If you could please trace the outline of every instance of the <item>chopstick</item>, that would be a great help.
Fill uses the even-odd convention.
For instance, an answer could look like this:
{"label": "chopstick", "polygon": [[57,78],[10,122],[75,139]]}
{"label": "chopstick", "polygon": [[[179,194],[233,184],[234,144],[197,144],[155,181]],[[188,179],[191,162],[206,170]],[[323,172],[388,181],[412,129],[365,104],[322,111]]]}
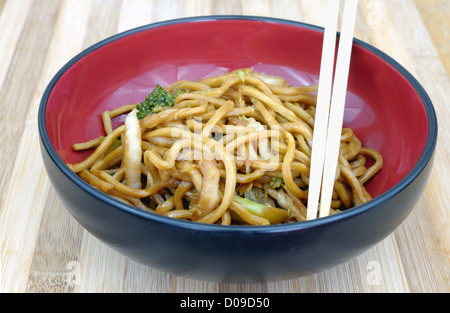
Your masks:
{"label": "chopstick", "polygon": [[317,219],[317,214],[320,206],[319,217],[324,217],[329,215],[333,189],[337,167],[347,87],[356,13],[358,0],[345,0],[335,73],[332,81],[336,41],[336,34],[338,14],[340,1],[330,0],[328,4],[321,63],[313,140],[311,155],[311,163],[307,210],[307,220]]}
{"label": "chopstick", "polygon": [[329,0],[327,9],[321,60],[321,64],[319,77],[318,90],[315,119],[315,125],[313,133],[313,141],[311,155],[311,162],[309,180],[309,185],[307,209],[307,220],[315,219],[317,216],[319,198],[322,179],[323,168],[323,164],[325,156],[325,150],[331,94],[335,53],[337,28],[340,0]]}

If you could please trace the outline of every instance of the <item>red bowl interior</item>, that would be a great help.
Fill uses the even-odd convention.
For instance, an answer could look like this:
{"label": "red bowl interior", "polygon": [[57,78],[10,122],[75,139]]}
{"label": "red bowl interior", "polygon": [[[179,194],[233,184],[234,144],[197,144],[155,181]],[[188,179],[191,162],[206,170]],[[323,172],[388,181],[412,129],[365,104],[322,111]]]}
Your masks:
{"label": "red bowl interior", "polygon": [[[299,85],[317,83],[319,70],[323,33],[314,27],[301,27],[288,23],[276,23],[259,20],[219,20],[205,19],[183,23],[165,24],[139,31],[132,31],[118,39],[108,40],[82,54],[72,61],[70,66],[56,83],[49,97],[46,112],[46,124],[49,137],[56,151],[64,162],[76,163],[87,155],[73,152],[71,146],[75,143],[91,139],[103,132],[100,116],[102,111],[130,103],[141,102],[156,84],[166,85],[181,79],[195,80],[224,73],[238,68],[251,67],[256,71],[283,76],[290,84]],[[383,58],[355,43],[352,56],[344,121],[344,127],[351,127],[364,145],[378,150],[384,156],[384,168],[366,186],[372,196],[377,196],[394,186],[415,166],[424,151],[428,134],[428,120],[421,98],[408,80]]]}

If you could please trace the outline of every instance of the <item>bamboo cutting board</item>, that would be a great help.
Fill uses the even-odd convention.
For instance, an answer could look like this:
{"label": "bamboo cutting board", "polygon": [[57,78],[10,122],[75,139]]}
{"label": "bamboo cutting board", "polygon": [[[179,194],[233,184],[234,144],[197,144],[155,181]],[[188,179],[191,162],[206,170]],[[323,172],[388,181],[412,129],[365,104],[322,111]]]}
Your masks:
{"label": "bamboo cutting board", "polygon": [[60,67],[84,48],[102,39],[128,29],[158,21],[191,16],[225,14],[257,15],[289,19],[323,26],[326,1],[310,0],[149,0],[0,0],[0,143],[0,160],[3,167],[0,178],[0,292],[273,292],[450,292],[450,261],[449,160],[450,150],[447,144],[450,136],[449,121],[450,59],[449,32],[450,3],[446,0],[360,0],[355,36],[386,52],[404,66],[423,84],[435,106],[440,128],[434,168],[425,191],[413,212],[395,232],[366,253],[344,264],[317,274],[288,281],[254,284],[219,284],[187,279],[160,272],[132,261],[110,249],[89,234],[66,212],[49,182],[40,156],[37,127],[37,113],[40,99],[47,84]]}

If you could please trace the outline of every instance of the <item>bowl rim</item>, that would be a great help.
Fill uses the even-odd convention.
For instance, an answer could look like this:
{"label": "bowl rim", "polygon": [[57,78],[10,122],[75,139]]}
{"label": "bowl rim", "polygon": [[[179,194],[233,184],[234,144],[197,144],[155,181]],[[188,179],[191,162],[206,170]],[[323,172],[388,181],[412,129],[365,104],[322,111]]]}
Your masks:
{"label": "bowl rim", "polygon": [[285,232],[316,227],[354,217],[390,200],[415,180],[425,168],[434,155],[435,147],[437,142],[438,128],[437,117],[432,102],[424,88],[419,82],[409,71],[387,54],[375,47],[357,38],[353,38],[353,44],[361,47],[376,55],[393,67],[412,85],[421,99],[427,114],[428,124],[428,135],[425,147],[421,156],[412,169],[395,185],[380,195],[368,202],[333,215],[312,220],[294,223],[259,226],[206,224],[172,218],[145,211],[119,201],[94,188],[83,180],[68,167],[61,159],[52,145],[46,127],[46,111],[47,103],[55,85],[68,69],[80,60],[94,51],[106,45],[125,37],[152,29],[184,23],[201,22],[209,22],[229,20],[240,20],[288,25],[323,32],[323,27],[302,22],[279,18],[247,15],[206,15],[172,19],[149,24],[127,30],[104,39],[83,50],[71,59],[56,73],[47,86],[42,96],[38,112],[38,128],[42,146],[60,171],[79,187],[92,196],[112,206],[117,209],[142,218],[182,228],[208,231],[258,233]]}

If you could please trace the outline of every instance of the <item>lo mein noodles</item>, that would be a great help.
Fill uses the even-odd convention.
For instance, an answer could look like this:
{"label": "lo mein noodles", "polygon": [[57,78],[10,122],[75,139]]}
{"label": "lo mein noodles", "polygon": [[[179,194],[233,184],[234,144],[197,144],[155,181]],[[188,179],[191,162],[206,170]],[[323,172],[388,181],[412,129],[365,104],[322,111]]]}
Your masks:
{"label": "lo mein noodles", "polygon": [[[231,225],[264,225],[305,221],[308,192],[309,171],[315,111],[317,86],[291,86],[281,77],[257,73],[250,69],[241,69],[218,76],[194,81],[180,80],[164,88],[170,94],[183,90],[175,99],[173,105],[138,120],[137,115],[138,104],[129,104],[101,114],[105,134],[89,141],[72,145],[75,151],[92,149],[93,153],[82,162],[67,165],[84,180],[96,188],[117,199],[141,209],[174,218],[204,223]],[[361,142],[350,128],[344,128],[342,132],[339,158],[330,211],[333,214],[369,201],[371,197],[363,185],[383,167],[383,158],[376,150],[362,146]],[[112,120],[120,116],[126,116],[123,124],[113,129]]]}

